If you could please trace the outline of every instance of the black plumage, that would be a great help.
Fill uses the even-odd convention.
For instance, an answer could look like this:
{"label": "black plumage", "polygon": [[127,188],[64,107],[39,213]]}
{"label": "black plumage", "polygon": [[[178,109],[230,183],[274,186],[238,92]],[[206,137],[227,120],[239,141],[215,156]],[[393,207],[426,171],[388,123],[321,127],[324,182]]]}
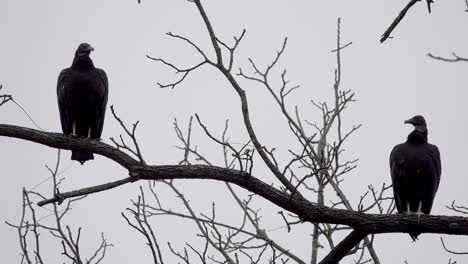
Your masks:
{"label": "black plumage", "polygon": [[[398,213],[417,213],[418,217],[422,214],[430,214],[434,199],[439,185],[441,173],[441,167],[440,154],[437,146],[428,143],[427,138],[428,133],[425,119],[419,115],[405,121],[405,123],[414,125],[414,130],[407,136],[407,141],[394,147],[390,155],[390,166],[395,202]],[[416,232],[409,232],[414,241],[420,233]]]}
{"label": "black plumage", "polygon": [[[62,70],[58,78],[57,89],[57,95],[62,129],[63,133],[67,135],[84,137],[92,139],[100,139],[102,133],[104,122],[108,93],[108,82],[106,74],[103,70],[95,67],[89,56],[91,51],[95,51],[93,47],[86,43],[81,43],[76,51],[74,59],[71,67]],[[86,160],[94,159],[93,153],[78,151],[72,151],[71,159],[79,161],[82,165]]]}

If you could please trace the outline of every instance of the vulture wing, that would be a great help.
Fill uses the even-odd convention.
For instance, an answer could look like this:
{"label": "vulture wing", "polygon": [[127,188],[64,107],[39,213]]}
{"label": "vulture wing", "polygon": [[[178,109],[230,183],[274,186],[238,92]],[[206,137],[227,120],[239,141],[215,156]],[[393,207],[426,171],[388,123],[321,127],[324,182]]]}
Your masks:
{"label": "vulture wing", "polygon": [[402,177],[404,174],[403,163],[404,165],[404,160],[401,153],[401,145],[396,145],[393,149],[390,155],[390,169],[393,186],[394,195],[396,208],[399,213],[402,213],[405,206],[401,203],[407,200],[407,198],[402,190]]}
{"label": "vulture wing", "polygon": [[97,67],[96,72],[97,71],[99,75],[99,79],[97,80],[99,84],[96,86],[97,92],[101,96],[98,102],[97,101],[96,112],[96,117],[97,115],[96,122],[96,126],[94,138],[100,139],[103,129],[104,122],[105,118],[106,107],[108,99],[108,79],[106,74],[103,69],[98,69]]}
{"label": "vulture wing", "polygon": [[434,145],[430,144],[431,156],[437,172],[436,178],[437,188],[439,184],[440,183],[441,169],[441,162],[440,153],[438,147]]}
{"label": "vulture wing", "polygon": [[[432,185],[431,196],[431,200],[433,200],[438,189],[440,181],[441,175],[441,164],[440,153],[438,147],[434,145],[430,144],[428,144],[429,154],[431,158],[432,162],[434,166],[434,170],[432,174],[432,180],[431,178]],[[432,206],[432,201],[431,204]]]}
{"label": "vulture wing", "polygon": [[65,89],[70,72],[68,68],[61,71],[58,78],[57,85],[57,95],[60,117],[62,130],[65,135],[72,133],[72,124],[71,115],[70,111],[68,107],[70,104],[70,96]]}

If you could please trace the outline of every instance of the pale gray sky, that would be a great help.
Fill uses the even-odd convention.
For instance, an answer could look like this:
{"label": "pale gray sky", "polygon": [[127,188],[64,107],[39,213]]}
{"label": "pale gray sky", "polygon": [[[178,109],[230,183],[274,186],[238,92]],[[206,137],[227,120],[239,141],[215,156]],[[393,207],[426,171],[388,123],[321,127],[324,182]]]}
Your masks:
{"label": "pale gray sky", "polygon": [[[246,27],[247,34],[239,49],[235,67],[247,67],[250,56],[263,65],[271,61],[286,35],[290,39],[280,67],[288,67],[289,79],[302,87],[290,98],[292,106],[299,105],[304,117],[313,121],[317,116],[308,100],[324,100],[331,97],[335,56],[329,51],[336,47],[336,18],[342,17],[342,42],[354,41],[343,53],[343,73],[342,88],[355,90],[358,101],[345,115],[347,125],[363,123],[363,127],[346,146],[349,154],[360,158],[359,165],[343,184],[354,203],[370,184],[380,185],[384,181],[389,182],[388,155],[394,145],[405,140],[410,127],[402,125],[404,120],[416,114],[423,114],[428,121],[430,141],[440,147],[443,165],[442,181],[433,208],[433,214],[451,213],[444,208],[454,200],[468,206],[468,198],[465,188],[468,180],[463,176],[465,157],[462,153],[468,146],[464,139],[467,129],[466,104],[467,64],[448,64],[429,59],[426,54],[430,52],[449,56],[451,51],[468,56],[467,16],[463,0],[436,1],[429,16],[425,3],[417,3],[386,43],[379,44],[380,36],[406,2],[377,0],[345,1],[212,0],[203,2],[216,31],[223,40],[230,41]],[[126,122],[140,120],[139,137],[147,161],[156,164],[176,164],[182,155],[171,146],[178,143],[172,127],[173,117],[185,125],[191,114],[198,113],[211,130],[220,133],[227,118],[231,120],[231,139],[241,141],[245,139],[238,98],[234,91],[216,71],[206,67],[190,75],[185,83],[173,90],[156,88],[156,82],[166,83],[175,77],[169,68],[144,58],[146,54],[166,58],[179,65],[192,65],[201,59],[189,46],[169,38],[164,34],[169,31],[189,37],[206,50],[210,48],[208,36],[195,6],[185,0],[169,1],[145,1],[140,5],[131,0],[74,1],[0,1],[0,82],[29,112],[41,127],[50,131],[60,131],[55,89],[58,72],[71,64],[76,47],[82,42],[90,42],[95,48],[92,58],[96,66],[103,68],[109,77],[110,87],[109,101]],[[116,247],[110,249],[105,263],[150,263],[150,255],[141,236],[126,225],[120,214],[138,193],[138,184],[132,184],[107,192],[89,196],[77,206],[66,222],[74,227],[83,226],[83,248],[90,249],[98,243],[101,230]],[[31,188],[49,176],[44,164],[52,165],[55,161],[56,150],[24,141],[0,138],[0,157],[3,184],[0,188],[1,223],[8,221],[16,223],[19,219],[22,187]],[[249,97],[253,124],[263,144],[276,147],[281,159],[286,160],[288,147],[294,143],[285,121],[264,88],[241,80]],[[447,263],[449,256],[440,245],[439,235],[423,234],[416,244],[405,233],[376,236],[375,248],[384,263]],[[62,192],[126,177],[126,171],[101,156],[81,167],[69,160],[69,152],[65,150],[61,164],[67,178]],[[197,209],[207,211],[214,199],[220,210],[220,217],[235,218],[235,211],[221,209],[231,203],[220,184],[203,181],[177,181]],[[195,241],[192,222],[166,217],[152,219],[162,242],[169,240],[181,250],[185,241]],[[311,226],[304,226],[289,234],[283,228],[272,234],[298,255],[308,260]],[[0,243],[2,263],[18,263],[20,251],[16,231],[0,223]],[[24,114],[12,103],[0,109],[0,123],[33,126]],[[216,161],[220,161],[220,149],[208,142],[197,127],[194,139],[204,152]],[[107,114],[103,135],[104,140],[121,133],[115,121]],[[266,206],[265,225],[270,229],[282,223],[276,213],[278,209]],[[47,240],[42,247],[49,263],[55,263],[53,256],[59,245],[55,240]],[[447,243],[455,250],[467,250],[467,238],[446,237]],[[169,208],[180,208],[179,204],[170,192],[161,188],[162,198]],[[271,175],[260,169],[256,173],[265,181],[272,181]],[[460,264],[468,261],[468,257],[456,256]],[[48,191],[42,185],[39,190]]]}

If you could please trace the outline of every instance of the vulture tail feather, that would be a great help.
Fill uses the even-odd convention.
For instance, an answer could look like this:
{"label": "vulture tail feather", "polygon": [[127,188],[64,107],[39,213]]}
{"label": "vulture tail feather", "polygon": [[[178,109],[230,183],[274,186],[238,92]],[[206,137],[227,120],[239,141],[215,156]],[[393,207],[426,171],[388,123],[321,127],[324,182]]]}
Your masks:
{"label": "vulture tail feather", "polygon": [[412,238],[413,242],[416,242],[418,240],[418,236],[422,233],[418,232],[409,232],[410,237]]}
{"label": "vulture tail feather", "polygon": [[71,161],[72,160],[76,160],[81,163],[82,166],[86,161],[95,159],[93,153],[81,151],[72,151]]}

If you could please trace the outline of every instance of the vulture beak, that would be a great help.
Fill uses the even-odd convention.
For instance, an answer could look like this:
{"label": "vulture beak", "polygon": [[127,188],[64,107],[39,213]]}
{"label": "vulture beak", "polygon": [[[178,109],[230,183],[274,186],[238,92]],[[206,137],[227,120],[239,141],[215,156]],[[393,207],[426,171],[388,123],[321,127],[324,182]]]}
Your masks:
{"label": "vulture beak", "polygon": [[410,118],[410,119],[404,121],[404,124],[410,124],[414,125],[414,118]]}

